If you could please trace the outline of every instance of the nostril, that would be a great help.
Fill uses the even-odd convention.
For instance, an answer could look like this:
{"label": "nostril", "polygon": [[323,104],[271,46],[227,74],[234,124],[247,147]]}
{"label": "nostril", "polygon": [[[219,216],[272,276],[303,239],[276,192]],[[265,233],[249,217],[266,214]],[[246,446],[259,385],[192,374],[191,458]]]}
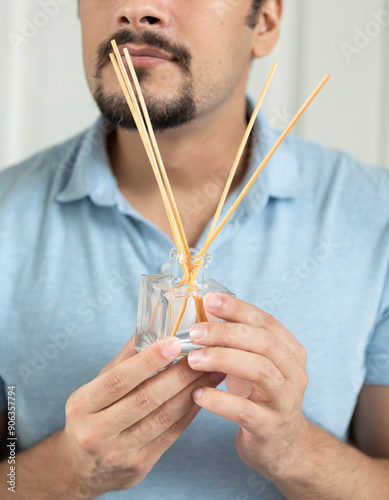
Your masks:
{"label": "nostril", "polygon": [[159,21],[158,18],[151,16],[146,16],[141,19],[141,22],[145,22],[151,25],[152,25],[158,22]]}

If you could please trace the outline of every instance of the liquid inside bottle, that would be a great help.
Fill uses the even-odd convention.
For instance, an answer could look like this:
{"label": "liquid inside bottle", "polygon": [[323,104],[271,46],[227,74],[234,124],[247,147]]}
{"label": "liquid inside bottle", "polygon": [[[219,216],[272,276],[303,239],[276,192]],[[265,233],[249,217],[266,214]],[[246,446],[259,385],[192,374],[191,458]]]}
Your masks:
{"label": "liquid inside bottle", "polygon": [[[172,270],[170,275],[142,275],[141,280],[135,341],[135,349],[140,352],[157,340],[174,335],[181,340],[181,357],[199,346],[190,340],[189,330],[195,323],[208,320],[205,313],[202,302],[204,296],[209,293],[215,292],[235,295],[226,288],[211,278],[207,278],[207,268],[213,258],[208,251],[203,257],[197,257],[199,250],[191,248],[189,255],[179,253],[175,248],[169,253],[172,261]],[[190,288],[184,279],[191,276],[195,278]]]}

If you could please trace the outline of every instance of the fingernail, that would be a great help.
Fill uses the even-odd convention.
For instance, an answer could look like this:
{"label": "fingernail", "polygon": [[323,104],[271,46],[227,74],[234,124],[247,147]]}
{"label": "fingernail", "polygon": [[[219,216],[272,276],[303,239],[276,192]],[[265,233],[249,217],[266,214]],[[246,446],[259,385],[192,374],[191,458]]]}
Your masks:
{"label": "fingernail", "polygon": [[166,340],[162,343],[161,349],[164,355],[168,358],[177,357],[179,354],[181,350],[181,344],[178,338],[174,337],[173,337]]}
{"label": "fingernail", "polygon": [[204,338],[205,336],[207,327],[203,324],[195,324],[190,330],[190,336],[192,340],[196,342]]}
{"label": "fingernail", "polygon": [[204,300],[207,307],[211,309],[218,309],[222,304],[222,299],[217,295],[213,294],[209,294],[205,296]]}
{"label": "fingernail", "polygon": [[217,382],[224,378],[225,376],[225,374],[224,373],[216,372],[211,372],[209,375],[209,381],[212,382]]}
{"label": "fingernail", "polygon": [[188,359],[191,364],[196,364],[200,362],[203,358],[204,354],[204,349],[198,349],[190,352],[188,356]]}
{"label": "fingernail", "polygon": [[201,396],[203,392],[203,388],[201,388],[199,387],[194,390],[192,394],[193,394],[193,398],[195,399],[199,399]]}

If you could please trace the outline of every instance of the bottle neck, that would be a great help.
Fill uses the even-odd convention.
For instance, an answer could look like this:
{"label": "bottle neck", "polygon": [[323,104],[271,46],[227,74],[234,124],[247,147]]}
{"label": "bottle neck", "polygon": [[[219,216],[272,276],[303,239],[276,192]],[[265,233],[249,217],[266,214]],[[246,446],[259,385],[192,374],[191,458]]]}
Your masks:
{"label": "bottle neck", "polygon": [[[207,272],[208,264],[211,262],[212,258],[211,254],[207,251],[203,257],[196,257],[200,250],[191,248],[189,255],[185,254],[181,254],[175,249],[171,250],[170,257],[172,261],[171,278],[175,286],[179,286],[184,277],[195,275],[194,287],[199,288],[205,286],[207,278]],[[187,286],[187,282],[184,282],[183,287]]]}

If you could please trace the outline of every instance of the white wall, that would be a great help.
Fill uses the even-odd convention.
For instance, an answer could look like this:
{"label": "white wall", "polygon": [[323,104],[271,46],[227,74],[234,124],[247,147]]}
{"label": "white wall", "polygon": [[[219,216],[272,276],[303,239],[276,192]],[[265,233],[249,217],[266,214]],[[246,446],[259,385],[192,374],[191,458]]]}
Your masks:
{"label": "white wall", "polygon": [[[322,94],[295,128],[294,133],[330,146],[343,149],[368,162],[389,165],[389,25],[389,0],[285,0],[285,13],[280,41],[275,52],[262,61],[257,61],[253,68],[248,91],[257,98],[274,59],[279,61],[279,69],[263,105],[270,122],[281,129],[325,73],[329,72],[332,77]],[[85,83],[82,67],[79,25],[76,13],[76,0],[18,0],[14,2],[4,2],[0,24],[0,169],[16,162],[45,147],[63,140],[88,126],[96,116],[97,112]],[[50,15],[44,15],[42,4],[51,5]],[[383,15],[379,23],[374,19],[381,10]],[[41,24],[38,29],[29,23]],[[347,49],[350,53],[349,58],[344,54]]]}

